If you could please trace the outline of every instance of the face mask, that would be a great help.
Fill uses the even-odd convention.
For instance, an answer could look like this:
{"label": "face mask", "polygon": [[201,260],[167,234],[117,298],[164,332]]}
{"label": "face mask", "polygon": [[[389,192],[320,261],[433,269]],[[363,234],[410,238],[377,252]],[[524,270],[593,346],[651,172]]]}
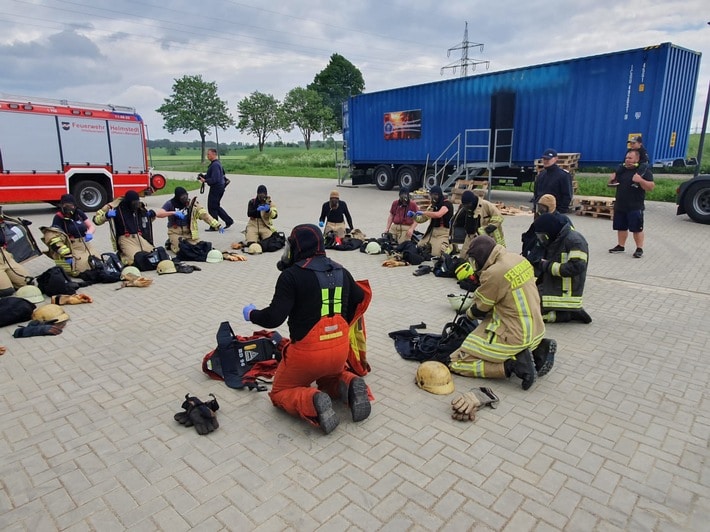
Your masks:
{"label": "face mask", "polygon": [[407,205],[409,202],[409,196],[407,195],[400,195],[399,198],[400,203],[404,205]]}
{"label": "face mask", "polygon": [[61,211],[64,216],[67,217],[71,217],[75,214],[75,210],[74,206],[69,205],[65,205],[61,207]]}
{"label": "face mask", "polygon": [[541,246],[545,247],[549,244],[550,240],[550,238],[548,234],[544,233],[536,233],[536,237]]}
{"label": "face mask", "polygon": [[133,201],[130,203],[130,207],[131,211],[136,212],[139,210],[140,206],[140,200],[135,200],[137,201]]}
{"label": "face mask", "polygon": [[178,199],[179,204],[183,206],[187,206],[189,201],[189,199],[188,195],[182,195],[184,196],[180,196]]}
{"label": "face mask", "polygon": [[550,212],[547,206],[540,204],[538,204],[536,213],[539,215],[545,214]]}
{"label": "face mask", "polygon": [[282,271],[289,267],[293,264],[293,255],[291,249],[291,240],[292,239],[288,238],[282,254],[281,259],[277,263],[277,270]]}

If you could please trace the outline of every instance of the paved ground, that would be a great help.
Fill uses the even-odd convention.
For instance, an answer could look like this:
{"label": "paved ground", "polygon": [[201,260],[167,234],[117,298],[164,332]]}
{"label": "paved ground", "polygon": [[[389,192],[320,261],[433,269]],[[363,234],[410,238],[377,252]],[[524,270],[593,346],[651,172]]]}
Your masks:
{"label": "paved ground", "polygon": [[[488,381],[501,398],[500,408],[482,412],[475,424],[454,422],[449,416],[451,397],[427,394],[414,385],[415,364],[398,357],[386,333],[423,320],[434,333],[454,316],[444,296],[459,289],[452,280],[412,276],[413,267],[382,269],[381,258],[354,252],[333,253],[358,278],[368,278],[375,295],[367,317],[369,359],[374,371],[366,378],[376,397],[371,418],[355,425],[340,405],[341,425],[328,436],[273,408],[265,393],[232,390],[206,377],[199,368],[203,355],[214,347],[217,325],[227,319],[239,334],[248,334],[256,328],[242,319],[241,307],[252,302],[261,307],[269,303],[277,273],[274,254],[250,257],[247,263],[204,264],[202,273],[158,277],[150,288],[116,290],[113,284],[86,288],[96,303],[66,308],[72,318],[61,336],[13,339],[13,326],[0,329],[0,343],[8,348],[0,363],[0,530],[404,530],[707,530],[710,513],[708,362],[710,326],[709,228],[676,216],[673,204],[649,204],[647,212],[647,246],[643,260],[606,252],[616,241],[608,219],[574,217],[575,226],[589,239],[591,252],[585,306],[595,320],[592,324],[551,325],[547,333],[560,343],[555,369],[524,393],[518,380]],[[297,223],[315,221],[334,181],[240,176],[233,179],[224,205],[239,222],[224,235],[209,235],[216,246],[225,248],[242,236],[247,201],[263,181],[280,209],[279,229],[288,230]],[[342,187],[340,197],[349,203],[356,226],[372,237],[384,231],[387,209],[397,192]],[[203,438],[172,419],[187,392],[204,398],[213,391],[221,403],[219,430]],[[53,210],[43,206],[9,206],[5,211],[32,219],[36,227],[48,223]],[[519,236],[531,221],[528,216],[506,217],[505,230],[510,247],[519,250]],[[498,193],[493,196],[514,205],[525,203],[530,195]],[[456,376],[457,392],[485,382]],[[99,228],[96,245],[109,250],[107,229]],[[153,196],[147,203],[156,208],[167,198]],[[39,258],[30,267],[42,271],[47,264]]]}

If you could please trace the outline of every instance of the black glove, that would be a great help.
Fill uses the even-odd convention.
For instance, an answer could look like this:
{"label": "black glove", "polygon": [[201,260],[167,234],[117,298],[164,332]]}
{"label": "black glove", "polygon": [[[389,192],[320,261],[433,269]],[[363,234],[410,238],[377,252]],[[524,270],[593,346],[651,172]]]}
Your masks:
{"label": "black glove", "polygon": [[214,395],[210,394],[213,399],[205,404],[196,397],[192,397],[186,394],[182,407],[186,411],[175,413],[174,419],[187,427],[194,426],[199,435],[204,435],[216,430],[219,426],[215,413],[219,409],[219,405]]}
{"label": "black glove", "polygon": [[36,336],[57,335],[62,333],[63,327],[51,324],[44,324],[40,325],[35,325],[21,326],[16,329],[12,335],[16,338],[20,338]]}
{"label": "black glove", "polygon": [[484,230],[487,235],[491,235],[497,228],[495,225],[491,224],[490,224],[486,226]]}

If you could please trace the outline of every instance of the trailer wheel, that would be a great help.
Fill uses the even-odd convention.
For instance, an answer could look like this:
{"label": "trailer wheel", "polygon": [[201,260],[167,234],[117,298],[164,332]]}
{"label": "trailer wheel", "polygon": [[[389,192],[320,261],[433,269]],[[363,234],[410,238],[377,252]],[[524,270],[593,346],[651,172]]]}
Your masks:
{"label": "trailer wheel", "polygon": [[108,203],[109,199],[105,188],[99,183],[92,181],[82,181],[75,186],[72,192],[77,202],[77,207],[85,211],[96,211],[104,205]]}
{"label": "trailer wheel", "polygon": [[415,167],[405,165],[401,167],[397,172],[397,180],[400,188],[405,187],[409,188],[410,192],[418,188],[420,184],[420,180],[419,173]]}
{"label": "trailer wheel", "polygon": [[391,168],[384,165],[382,165],[375,168],[374,173],[374,177],[375,183],[378,189],[383,190],[391,190],[394,186],[394,180]]}
{"label": "trailer wheel", "polygon": [[423,184],[424,188],[428,190],[435,186],[439,184],[437,180],[436,176],[433,171],[429,170],[426,174],[424,178],[424,182]]}
{"label": "trailer wheel", "polygon": [[686,191],[685,195],[684,204],[685,210],[689,217],[696,222],[706,224],[710,224],[710,182],[705,181],[694,184]]}

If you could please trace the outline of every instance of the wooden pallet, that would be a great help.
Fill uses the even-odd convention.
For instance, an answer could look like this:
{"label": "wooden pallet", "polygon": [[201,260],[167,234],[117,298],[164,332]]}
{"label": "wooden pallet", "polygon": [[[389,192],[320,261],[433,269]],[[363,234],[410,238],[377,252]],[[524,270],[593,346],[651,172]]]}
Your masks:
{"label": "wooden pallet", "polygon": [[592,196],[576,196],[573,203],[575,207],[577,215],[585,216],[609,218],[613,218],[615,198]]}
{"label": "wooden pallet", "polygon": [[481,191],[479,195],[483,194],[487,190],[488,182],[487,180],[457,180],[450,194],[450,200],[453,204],[457,204],[461,202],[461,197],[466,190],[472,190]]}
{"label": "wooden pallet", "polygon": [[418,189],[410,193],[411,200],[415,202],[420,210],[426,210],[430,206],[431,202],[429,194],[426,190],[422,189]]}
{"label": "wooden pallet", "polygon": [[512,216],[519,215],[532,215],[533,213],[531,207],[527,206],[521,205],[517,207],[509,206],[502,202],[495,202],[496,207],[498,208],[502,215],[508,215]]}
{"label": "wooden pallet", "polygon": [[[581,153],[559,153],[558,156],[557,166],[569,172],[573,178],[578,169]],[[540,173],[544,168],[542,163],[542,159],[537,159],[535,162],[536,173]]]}

